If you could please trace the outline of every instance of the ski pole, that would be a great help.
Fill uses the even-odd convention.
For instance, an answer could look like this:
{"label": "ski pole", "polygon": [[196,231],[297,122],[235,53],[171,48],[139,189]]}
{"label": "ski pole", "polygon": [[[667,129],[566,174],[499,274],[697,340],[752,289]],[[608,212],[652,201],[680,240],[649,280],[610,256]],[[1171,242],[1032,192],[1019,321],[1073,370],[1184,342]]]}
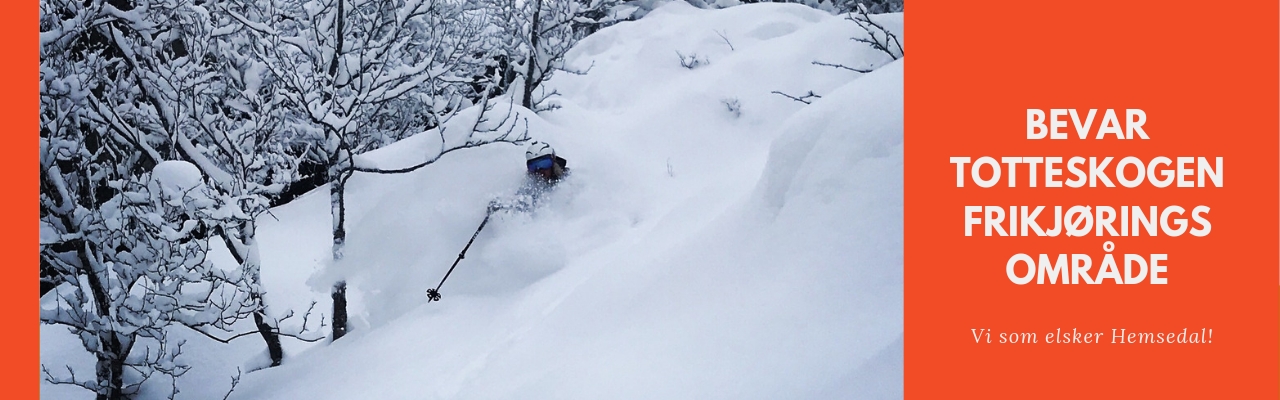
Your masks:
{"label": "ski pole", "polygon": [[439,290],[461,260],[465,258],[465,254],[478,235],[485,226],[489,220],[493,212],[487,212],[485,217],[473,235],[462,250],[450,268],[435,289],[428,289],[427,294],[429,299],[428,302],[440,300],[441,296]]}

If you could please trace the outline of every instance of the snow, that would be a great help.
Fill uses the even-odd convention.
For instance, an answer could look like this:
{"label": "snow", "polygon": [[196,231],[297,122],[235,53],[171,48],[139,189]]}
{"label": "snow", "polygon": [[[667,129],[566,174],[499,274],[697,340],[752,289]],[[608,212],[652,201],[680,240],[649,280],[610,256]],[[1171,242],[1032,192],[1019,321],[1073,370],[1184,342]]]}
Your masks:
{"label": "snow", "polygon": [[[68,327],[61,325],[53,325],[41,324],[40,355],[42,361],[51,372],[60,376],[66,375],[66,368],[62,365],[74,365],[77,376],[92,376],[95,359],[93,355],[85,351],[81,341],[78,336],[71,333]],[[48,399],[68,399],[93,398],[92,394],[78,387],[59,385],[51,385],[44,382],[42,372],[41,398]],[[53,364],[50,360],[57,360],[57,364]]]}
{"label": "snow", "polygon": [[152,171],[152,176],[159,184],[166,198],[180,198],[189,191],[198,187],[201,183],[201,171],[193,164],[185,161],[167,160],[156,165]]}
{"label": "snow", "polygon": [[[347,240],[344,260],[331,261],[328,187],[321,187],[257,220],[265,298],[272,314],[303,313],[314,300],[327,319],[330,313],[329,289],[339,280],[347,281],[351,332],[337,342],[305,343],[285,338],[285,365],[262,370],[264,346],[255,334],[224,346],[179,330],[194,369],[180,380],[183,397],[222,398],[238,368],[246,372],[231,399],[311,398],[462,399],[525,398],[902,398],[902,125],[902,64],[849,39],[861,31],[852,21],[796,4],[754,4],[709,11],[670,1],[636,21],[620,23],[584,39],[568,54],[565,65],[588,75],[559,73],[547,84],[561,94],[549,100],[562,108],[538,115],[516,107],[529,121],[531,139],[551,143],[573,171],[532,214],[499,214],[489,223],[442,289],[443,300],[427,304],[424,291],[436,285],[483,218],[489,199],[513,194],[523,180],[523,146],[497,144],[455,152],[422,169],[403,175],[355,174],[347,184]],[[359,165],[398,168],[428,160],[440,146],[439,136],[422,134],[356,158]],[[64,360],[52,346],[78,347],[80,342],[48,327],[42,329],[43,361]],[[884,66],[869,74],[813,65],[811,61]],[[691,70],[680,66],[677,52],[705,57],[710,63]],[[876,17],[902,38],[902,14]],[[807,105],[770,92],[797,95],[812,91],[823,96]],[[57,398],[89,395],[44,384],[44,393]],[[167,382],[156,382],[141,398],[165,398]],[[215,263],[234,263],[216,240],[211,255]],[[738,116],[725,106],[730,99],[741,105]],[[283,324],[285,329],[301,324],[300,315]],[[91,371],[93,360],[73,359]]]}

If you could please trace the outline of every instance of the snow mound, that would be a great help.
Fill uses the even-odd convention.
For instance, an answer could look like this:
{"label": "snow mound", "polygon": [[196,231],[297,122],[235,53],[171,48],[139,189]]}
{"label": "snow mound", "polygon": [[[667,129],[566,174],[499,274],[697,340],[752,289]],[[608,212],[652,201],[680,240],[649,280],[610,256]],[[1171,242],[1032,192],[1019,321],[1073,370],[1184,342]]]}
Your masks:
{"label": "snow mound", "polygon": [[167,160],[159,163],[152,170],[152,176],[159,184],[166,198],[180,198],[189,191],[200,186],[202,182],[202,175],[199,169],[193,164],[185,161]]}

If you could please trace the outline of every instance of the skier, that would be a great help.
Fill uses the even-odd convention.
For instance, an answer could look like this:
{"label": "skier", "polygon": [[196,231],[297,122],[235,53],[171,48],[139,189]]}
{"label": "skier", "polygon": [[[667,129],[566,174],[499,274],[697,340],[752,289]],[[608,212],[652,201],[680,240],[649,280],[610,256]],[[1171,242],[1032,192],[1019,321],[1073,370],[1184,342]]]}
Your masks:
{"label": "skier", "polygon": [[490,202],[488,212],[491,214],[503,209],[510,209],[523,212],[535,207],[540,196],[566,177],[569,172],[566,159],[558,156],[550,145],[544,142],[536,141],[530,144],[526,151],[526,165],[527,171],[525,183],[516,193],[513,199],[504,200],[496,199]]}
{"label": "skier", "polygon": [[441,295],[439,290],[458,264],[465,256],[467,251],[491,218],[493,214],[500,210],[509,209],[522,212],[532,209],[536,204],[540,196],[568,175],[567,160],[556,155],[554,149],[546,143],[535,141],[526,149],[526,166],[527,170],[526,181],[523,187],[518,190],[514,199],[503,200],[495,199],[490,202],[485,217],[457,258],[436,287],[426,291],[428,302],[441,300]]}

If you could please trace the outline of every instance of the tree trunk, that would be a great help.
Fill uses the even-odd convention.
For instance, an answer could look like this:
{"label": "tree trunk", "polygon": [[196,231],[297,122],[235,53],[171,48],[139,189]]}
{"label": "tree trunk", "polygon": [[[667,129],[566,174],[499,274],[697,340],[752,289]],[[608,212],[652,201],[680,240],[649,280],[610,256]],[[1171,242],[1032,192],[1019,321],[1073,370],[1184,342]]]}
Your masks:
{"label": "tree trunk", "polygon": [[338,178],[331,181],[331,212],[333,223],[333,260],[342,260],[346,234],[344,225],[345,219],[345,201],[344,194],[345,180],[343,174],[339,174]]}
{"label": "tree trunk", "polygon": [[[345,180],[349,173],[343,164],[351,161],[342,159],[344,151],[348,152],[345,141],[341,141],[342,133],[332,131],[328,132],[339,136],[340,142],[331,159],[330,171],[331,193],[331,213],[333,220],[333,260],[339,260],[343,259],[343,250],[345,242],[344,213],[344,190]],[[344,0],[338,0],[337,7],[334,54],[328,72],[334,83],[340,85],[338,73],[339,63],[342,57],[343,52],[345,16],[344,7]]]}
{"label": "tree trunk", "polygon": [[339,65],[339,61],[342,57],[343,47],[345,14],[343,6],[345,1],[339,0],[337,6],[335,50],[330,65],[328,72],[331,78],[336,78]]}
{"label": "tree trunk", "polygon": [[347,324],[347,304],[345,295],[346,287],[345,281],[339,281],[334,287],[332,292],[333,306],[333,327],[332,340],[335,341],[344,336],[348,329]]}
{"label": "tree trunk", "polygon": [[278,333],[271,325],[266,322],[265,307],[265,302],[261,296],[260,266],[256,253],[256,241],[254,237],[256,233],[256,226],[251,222],[244,222],[238,228],[238,236],[235,241],[225,229],[219,229],[218,233],[223,239],[230,253],[239,264],[246,267],[250,275],[251,293],[252,298],[258,303],[258,310],[254,312],[255,325],[266,343],[271,360],[272,367],[281,365],[283,357],[281,342]]}
{"label": "tree trunk", "polygon": [[283,352],[280,339],[278,334],[270,324],[266,323],[265,312],[261,309],[254,312],[254,320],[259,332],[266,342],[271,360],[271,367],[280,366],[283,358]]}
{"label": "tree trunk", "polygon": [[98,354],[96,369],[96,375],[100,388],[96,397],[99,400],[124,400],[123,385],[124,362],[128,352],[121,344],[117,333],[112,332],[104,338],[100,338],[103,348]]}
{"label": "tree trunk", "polygon": [[[97,382],[99,386],[97,400],[118,400],[123,399],[123,370],[127,349],[123,349],[117,332],[108,332],[98,331],[98,340],[102,347],[97,353],[97,361],[95,370]],[[108,318],[111,316],[107,291],[94,268],[93,257],[90,253],[96,251],[91,242],[81,240],[77,254],[91,291],[99,316]]]}
{"label": "tree trunk", "polygon": [[521,105],[526,108],[532,109],[532,95],[536,80],[535,81],[534,74],[537,70],[536,65],[538,61],[538,46],[540,35],[540,15],[542,0],[536,0],[532,21],[532,28],[530,34],[530,42],[531,46],[529,54],[526,60],[527,65]]}
{"label": "tree trunk", "polygon": [[[96,353],[95,378],[99,386],[96,398],[100,400],[124,400],[123,387],[124,362],[133,344],[132,337],[127,346],[122,346],[118,332],[102,330],[94,332],[97,337],[101,347]],[[98,257],[96,243],[81,238],[72,240],[67,243],[75,249],[79,268],[87,280],[97,316],[104,318],[111,318],[109,293],[97,271],[94,260]],[[66,226],[76,226],[69,215],[60,213],[59,217]],[[61,199],[65,202],[71,199]]]}

